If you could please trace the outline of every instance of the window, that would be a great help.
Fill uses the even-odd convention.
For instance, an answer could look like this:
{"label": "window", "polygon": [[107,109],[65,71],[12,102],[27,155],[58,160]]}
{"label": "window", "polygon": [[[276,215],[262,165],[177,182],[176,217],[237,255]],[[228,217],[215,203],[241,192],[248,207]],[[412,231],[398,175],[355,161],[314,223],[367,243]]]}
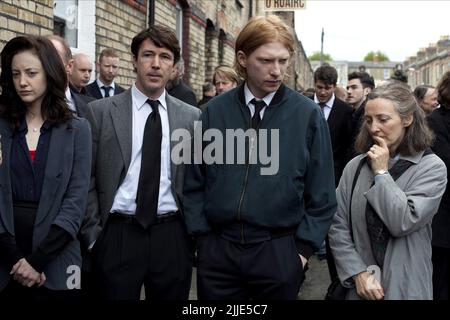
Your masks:
{"label": "window", "polygon": [[78,0],[54,0],[54,33],[59,35],[65,38],[69,43],[71,47],[78,47]]}

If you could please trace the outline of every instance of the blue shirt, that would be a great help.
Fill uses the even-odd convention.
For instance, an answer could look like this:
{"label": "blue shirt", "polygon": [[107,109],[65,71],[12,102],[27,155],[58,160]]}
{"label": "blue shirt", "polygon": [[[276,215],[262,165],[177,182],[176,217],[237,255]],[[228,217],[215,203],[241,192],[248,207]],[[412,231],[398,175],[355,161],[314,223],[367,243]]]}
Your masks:
{"label": "blue shirt", "polygon": [[19,128],[14,132],[11,150],[11,182],[13,201],[23,201],[38,202],[40,198],[43,184],[52,128],[50,124],[46,122],[42,125],[35,155],[35,159],[32,163],[29,153],[27,142],[25,137],[28,131],[25,119],[23,119],[20,124]]}

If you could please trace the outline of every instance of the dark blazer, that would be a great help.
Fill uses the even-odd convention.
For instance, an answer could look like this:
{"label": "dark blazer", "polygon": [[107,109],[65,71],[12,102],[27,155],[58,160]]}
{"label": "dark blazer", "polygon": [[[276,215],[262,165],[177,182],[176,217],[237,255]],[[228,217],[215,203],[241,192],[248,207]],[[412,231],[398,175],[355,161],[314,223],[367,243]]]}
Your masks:
{"label": "dark blazer", "polygon": [[349,160],[350,151],[353,145],[352,141],[353,123],[352,117],[353,113],[353,108],[343,101],[335,97],[335,99],[331,111],[327,120],[332,144],[334,165],[335,181],[335,186],[337,186],[345,166]]}
{"label": "dark blazer", "polygon": [[[450,109],[443,107],[434,110],[427,118],[429,126],[434,132],[436,137],[432,149],[444,162],[447,168],[447,181],[450,181]],[[440,204],[439,210],[433,219],[432,226],[433,237],[432,238],[432,244],[439,247],[450,248],[450,183],[448,183]]]}
{"label": "dark blazer", "polygon": [[[97,81],[95,81],[89,84],[85,87],[87,94],[88,95],[96,99],[102,99],[104,98],[102,94],[101,90],[97,83]],[[125,91],[125,89],[116,83],[115,84],[114,95],[120,94],[121,93]]]}
{"label": "dark blazer", "polygon": [[[48,279],[43,286],[55,290],[62,290],[67,289],[67,281],[72,272],[70,266],[81,266],[80,244],[76,237],[84,216],[87,202],[91,163],[91,134],[89,123],[84,119],[76,117],[68,123],[53,127],[50,142],[44,180],[33,232],[32,249],[35,250],[46,237],[52,224],[58,225],[71,235],[73,239],[54,260],[49,263],[43,271]],[[0,128],[2,161],[0,165],[0,233],[8,232],[12,235],[16,234],[14,228],[13,205],[10,176],[10,160],[12,136],[12,132],[7,122],[0,118]],[[10,280],[9,269],[6,264],[0,262],[0,290],[4,288]]]}
{"label": "dark blazer", "polygon": [[86,95],[76,93],[72,91],[71,90],[72,97],[74,101],[76,110],[77,110],[77,115],[82,118],[85,118],[85,116],[88,111],[88,109],[87,104],[95,100],[94,98]]}
{"label": "dark blazer", "polygon": [[196,96],[193,90],[186,84],[181,79],[179,83],[168,90],[168,93],[172,96],[188,104],[193,106],[197,106],[197,103]]}
{"label": "dark blazer", "polygon": [[[93,158],[91,178],[91,187],[89,192],[88,207],[85,219],[80,233],[83,243],[86,248],[97,238],[105,224],[118,189],[124,179],[130,165],[132,146],[132,101],[131,88],[121,94],[112,97],[91,102],[88,106],[92,112],[88,113],[87,118],[91,124],[93,137]],[[192,138],[194,122],[200,118],[200,110],[185,103],[167,94],[166,99],[170,132],[182,128],[189,131]],[[184,177],[184,164],[177,165],[171,162],[171,170],[172,192],[179,208],[182,209],[182,192]],[[170,146],[172,151],[177,142],[171,141]],[[190,140],[184,142],[190,144]]]}

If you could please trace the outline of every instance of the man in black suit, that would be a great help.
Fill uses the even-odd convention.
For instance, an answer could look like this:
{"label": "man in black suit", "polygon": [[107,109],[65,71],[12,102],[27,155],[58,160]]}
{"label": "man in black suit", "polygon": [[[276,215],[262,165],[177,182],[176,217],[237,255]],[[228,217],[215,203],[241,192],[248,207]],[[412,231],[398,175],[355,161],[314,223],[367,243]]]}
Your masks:
{"label": "man in black suit", "polygon": [[[95,99],[91,98],[91,97],[72,91],[68,85],[66,91],[66,97],[68,105],[72,112],[80,117],[84,118],[88,109],[86,105]],[[51,35],[47,37],[50,40],[57,50],[59,55],[61,58],[65,67],[68,78],[72,70],[74,61],[73,62],[72,53],[70,47],[67,41],[63,38],[56,35]]]}
{"label": "man in black suit", "polygon": [[[432,251],[433,273],[433,300],[448,300],[450,297],[450,199],[450,184],[448,183],[440,204],[439,210],[433,218],[432,225]],[[436,89],[438,93],[438,101],[441,107],[434,110],[427,118],[428,124],[435,134],[435,140],[432,149],[435,153],[438,156],[443,160],[447,167],[447,180],[450,181],[450,83],[450,71],[447,71],[443,76],[439,82]]]}
{"label": "man in black suit", "polygon": [[120,62],[118,53],[114,49],[110,48],[105,48],[107,49],[102,50],[96,63],[96,66],[98,74],[98,79],[85,87],[87,94],[92,97],[96,99],[100,99],[109,97],[120,93],[124,91],[125,89],[119,85],[114,82],[114,79],[117,75],[119,67],[119,62]]}
{"label": "man in black suit", "polygon": [[354,109],[353,116],[353,121],[352,128],[353,126],[352,137],[352,146],[350,154],[350,159],[357,155],[356,151],[355,151],[353,146],[361,127],[363,116],[364,116],[366,100],[368,95],[375,87],[374,79],[367,72],[361,71],[356,71],[349,74],[348,77],[347,89],[348,93],[347,99],[347,103],[351,105]]}
{"label": "man in black suit", "polygon": [[321,108],[325,118],[327,119],[332,144],[335,176],[335,185],[337,187],[344,168],[348,161],[348,152],[352,142],[351,138],[352,128],[352,117],[353,109],[346,103],[335,96],[334,91],[335,90],[338,76],[335,68],[328,65],[323,65],[316,70],[314,74],[315,89],[314,100]]}
{"label": "man in black suit", "polygon": [[[352,145],[352,119],[353,109],[343,101],[337,98],[334,93],[336,87],[338,76],[336,69],[329,65],[323,65],[316,70],[314,74],[315,92],[313,99],[319,105],[326,120],[329,128],[333,154],[335,179],[335,185],[337,188],[341,176],[345,166],[349,160],[350,149]],[[328,266],[331,279],[337,277],[337,273],[335,265],[328,242],[328,236],[325,244],[326,252],[322,252],[322,248],[318,254],[319,256],[325,254],[327,259]]]}
{"label": "man in black suit", "polygon": [[90,80],[92,71],[92,61],[90,57],[86,54],[82,53],[77,53],[72,56],[73,60],[72,67],[69,74],[69,86],[71,90],[77,93],[82,94],[87,94],[85,87],[86,87]]}
{"label": "man in black suit", "polygon": [[194,92],[182,79],[184,72],[184,63],[181,57],[180,59],[174,68],[170,77],[170,81],[166,84],[166,89],[170,95],[184,102],[193,106],[197,106],[197,101],[196,96]]}

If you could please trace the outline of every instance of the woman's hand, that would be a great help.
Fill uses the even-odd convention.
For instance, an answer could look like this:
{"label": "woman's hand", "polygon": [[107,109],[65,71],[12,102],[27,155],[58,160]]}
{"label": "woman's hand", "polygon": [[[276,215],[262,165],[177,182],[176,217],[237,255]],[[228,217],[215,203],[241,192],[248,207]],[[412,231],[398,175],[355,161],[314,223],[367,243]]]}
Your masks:
{"label": "woman's hand", "polygon": [[12,267],[10,274],[15,276],[12,277],[17,281],[24,286],[31,287],[36,284],[42,286],[46,280],[45,274],[37,272],[23,257]]}
{"label": "woman's hand", "polygon": [[365,271],[358,274],[355,278],[355,283],[358,296],[366,300],[380,300],[384,299],[384,291],[381,285],[375,277],[368,272]]}
{"label": "woman's hand", "polygon": [[379,171],[388,171],[388,163],[390,155],[389,150],[386,143],[384,139],[374,136],[373,138],[376,143],[368,150],[367,155],[370,160],[372,171],[375,175]]}

